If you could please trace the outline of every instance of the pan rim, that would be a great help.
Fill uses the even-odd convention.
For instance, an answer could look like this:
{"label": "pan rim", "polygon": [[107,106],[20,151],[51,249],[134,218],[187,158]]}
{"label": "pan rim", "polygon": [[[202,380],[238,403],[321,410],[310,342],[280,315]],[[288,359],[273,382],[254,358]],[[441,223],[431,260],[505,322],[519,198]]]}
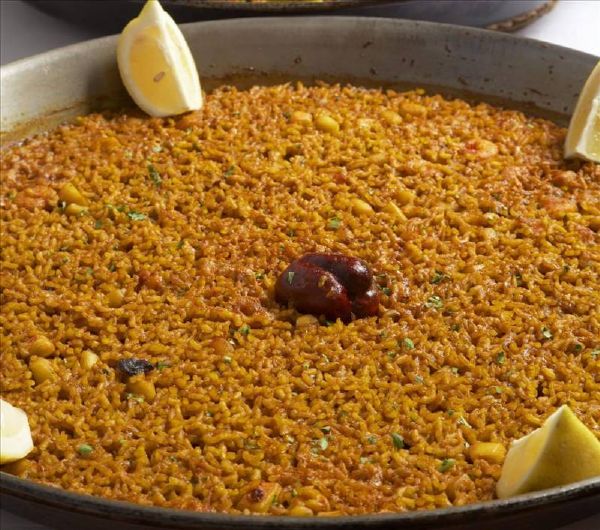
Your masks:
{"label": "pan rim", "polygon": [[379,513],[338,516],[329,518],[316,516],[311,517],[243,515],[214,512],[200,512],[138,504],[128,501],[118,500],[80,493],[23,479],[0,470],[0,493],[28,500],[33,500],[39,505],[58,508],[83,515],[102,516],[105,521],[116,520],[123,522],[148,524],[157,523],[166,523],[179,525],[175,528],[186,528],[189,524],[213,523],[227,524],[232,527],[246,528],[250,525],[271,529],[291,524],[298,528],[313,528],[317,526],[324,528],[354,527],[358,525],[367,528],[385,523],[430,523],[438,521],[449,524],[467,520],[474,516],[480,517],[485,512],[485,518],[504,517],[524,513],[542,506],[546,507],[554,504],[600,496],[600,477],[521,495],[506,499],[497,499],[453,507],[394,513]]}
{"label": "pan rim", "polygon": [[[508,499],[487,501],[462,506],[412,512],[343,516],[332,518],[315,517],[305,518],[286,516],[273,516],[239,515],[209,512],[197,512],[137,504],[127,501],[121,501],[69,491],[13,476],[0,470],[0,492],[4,495],[35,500],[37,504],[56,507],[85,515],[100,515],[106,520],[117,520],[140,523],[140,517],[145,517],[141,522],[155,527],[163,523],[177,524],[179,528],[188,528],[191,524],[212,523],[228,524],[232,527],[244,528],[250,525],[266,528],[278,528],[289,524],[299,528],[320,527],[353,527],[357,525],[367,528],[386,523],[431,523],[437,521],[443,524],[462,521],[467,519],[515,515],[541,507],[587,498],[600,497],[600,477],[572,484]],[[458,34],[486,35],[499,42],[525,41],[527,46],[547,49],[556,53],[564,52],[572,56],[576,54],[598,61],[597,56],[530,39],[492,32],[488,30],[428,22],[368,18],[400,29],[421,27]],[[58,59],[65,55],[89,52],[103,42],[108,45],[118,37],[113,35],[53,50],[5,65],[0,70],[3,84],[22,69]],[[249,24],[267,20],[272,23],[282,20],[289,21],[287,17],[271,18],[253,18],[191,23],[182,26],[184,30],[200,24],[225,25]],[[348,24],[354,23],[366,17],[329,17],[328,21],[343,20]],[[308,23],[316,17],[297,17],[295,23]]]}

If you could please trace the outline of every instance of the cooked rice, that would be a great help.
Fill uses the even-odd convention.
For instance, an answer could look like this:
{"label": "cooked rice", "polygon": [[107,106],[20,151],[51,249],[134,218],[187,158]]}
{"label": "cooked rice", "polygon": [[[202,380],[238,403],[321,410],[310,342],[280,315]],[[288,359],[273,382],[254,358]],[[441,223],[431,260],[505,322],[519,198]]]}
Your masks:
{"label": "cooked rice", "polygon": [[[36,447],[27,458],[2,469],[26,478],[80,492],[141,503],[198,510],[308,515],[427,509],[492,499],[502,463],[469,457],[468,445],[491,440],[505,445],[538,427],[555,408],[566,402],[600,438],[600,165],[562,160],[565,129],[516,111],[413,91],[402,93],[353,87],[285,85],[240,91],[226,86],[208,96],[203,110],[180,118],[150,119],[132,112],[90,115],[2,151],[1,397],[27,411]],[[382,288],[381,315],[347,324],[311,320],[275,303],[272,290],[276,277],[293,259],[309,251],[340,252],[363,259],[371,266]],[[130,356],[161,364],[132,381],[154,384],[155,398],[134,393],[115,369],[117,361]],[[56,347],[48,356],[55,377],[36,385],[29,367],[31,343],[43,335]],[[72,182],[90,202],[81,215],[69,215],[56,195],[66,182]],[[338,134],[316,127],[318,114],[326,113],[341,125]],[[82,365],[85,350],[100,356],[91,369]],[[312,114],[311,123],[295,124],[295,110]],[[370,204],[372,213],[355,208],[357,198]]]}

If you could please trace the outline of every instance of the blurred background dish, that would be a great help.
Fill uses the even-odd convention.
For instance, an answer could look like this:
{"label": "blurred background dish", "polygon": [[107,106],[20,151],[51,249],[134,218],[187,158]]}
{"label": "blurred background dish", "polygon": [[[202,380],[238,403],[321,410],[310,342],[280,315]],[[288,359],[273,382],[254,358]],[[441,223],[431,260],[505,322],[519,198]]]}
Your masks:
{"label": "blurred background dish", "polygon": [[[551,10],[557,0],[451,0],[439,1],[415,0],[342,0],[304,1],[300,0],[278,1],[212,0],[163,0],[162,5],[179,23],[215,19],[249,16],[310,14],[326,14],[399,18],[447,23],[509,31],[513,31],[527,25]],[[133,17],[139,12],[144,0],[80,0],[76,2],[69,0],[29,0],[30,4],[42,11],[83,26],[92,26],[106,33],[116,33]]]}

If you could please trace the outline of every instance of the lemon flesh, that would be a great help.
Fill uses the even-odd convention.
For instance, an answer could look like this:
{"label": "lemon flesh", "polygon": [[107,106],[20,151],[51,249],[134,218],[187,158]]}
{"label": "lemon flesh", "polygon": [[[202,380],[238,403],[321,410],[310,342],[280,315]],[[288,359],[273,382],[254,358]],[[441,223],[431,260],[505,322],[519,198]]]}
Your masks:
{"label": "lemon flesh", "polygon": [[154,117],[170,116],[201,108],[202,104],[202,93],[198,73],[191,53],[183,35],[173,20],[162,8],[158,0],[148,0],[138,17],[129,23],[120,35],[117,47],[117,60],[122,80],[131,97],[142,110]]}
{"label": "lemon flesh", "polygon": [[577,417],[568,406],[564,405],[547,418],[543,425],[528,435],[512,443],[503,465],[501,476],[496,488],[497,498],[505,498],[575,482],[600,475],[600,443],[596,437]]}
{"label": "lemon flesh", "polygon": [[26,413],[22,410],[13,406],[0,398],[0,464],[4,464],[18,460],[26,456],[33,448],[33,443]]}
{"label": "lemon flesh", "polygon": [[577,102],[575,110],[570,123],[565,143],[565,154],[566,158],[577,157],[600,163],[600,61],[593,70],[586,82]]}

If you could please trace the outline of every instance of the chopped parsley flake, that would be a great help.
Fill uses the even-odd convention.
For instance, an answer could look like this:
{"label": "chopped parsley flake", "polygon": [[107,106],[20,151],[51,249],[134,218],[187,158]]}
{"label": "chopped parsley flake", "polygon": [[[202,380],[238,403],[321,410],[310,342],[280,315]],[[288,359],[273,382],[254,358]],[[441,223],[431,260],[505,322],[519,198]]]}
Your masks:
{"label": "chopped parsley flake", "polygon": [[87,456],[91,454],[93,451],[93,447],[87,444],[80,444],[77,448],[78,453],[83,456]]}
{"label": "chopped parsley flake", "polygon": [[148,164],[147,168],[148,170],[149,177],[156,187],[160,187],[162,183],[162,179],[159,173],[156,169],[152,164]]}
{"label": "chopped parsley flake", "polygon": [[442,282],[447,279],[449,277],[442,272],[438,270],[436,270],[430,282],[430,283],[434,284],[438,284]]}
{"label": "chopped parsley flake", "polygon": [[419,375],[416,375],[414,378],[415,382],[419,384],[422,384],[424,381],[423,377]]}
{"label": "chopped parsley flake", "polygon": [[229,166],[224,173],[224,177],[226,178],[231,176],[233,174],[235,170],[234,166]]}
{"label": "chopped parsley flake", "polygon": [[426,307],[431,308],[440,309],[444,306],[443,301],[440,296],[436,295],[431,295],[427,300],[425,304]]}
{"label": "chopped parsley flake", "polygon": [[328,220],[327,227],[327,228],[333,230],[338,230],[341,225],[341,219],[336,216]]}
{"label": "chopped parsley flake", "polygon": [[403,437],[399,434],[395,432],[394,432],[392,433],[391,434],[392,442],[395,449],[403,449],[405,445]]}
{"label": "chopped parsley flake", "polygon": [[111,272],[114,272],[116,270],[116,266],[114,262],[110,262],[108,266],[108,270]]}
{"label": "chopped parsley flake", "polygon": [[460,416],[457,422],[458,425],[462,425],[467,427],[472,428],[472,427],[468,422],[463,416]]}
{"label": "chopped parsley flake", "polygon": [[94,225],[96,229],[98,229],[102,228],[103,224],[103,221],[101,219],[97,219],[99,220],[96,220]]}
{"label": "chopped parsley flake", "polygon": [[291,285],[293,281],[294,275],[295,277],[295,272],[291,271],[290,270],[287,274],[287,282]]}
{"label": "chopped parsley flake", "polygon": [[409,338],[406,338],[402,339],[402,345],[407,349],[411,350],[415,348],[414,342]]}
{"label": "chopped parsley flake", "polygon": [[263,272],[259,272],[255,274],[255,277],[257,280],[261,280],[265,278],[265,273]]}
{"label": "chopped parsley flake", "polygon": [[460,325],[458,324],[452,324],[450,328],[452,332],[453,331],[459,331],[460,329]]}
{"label": "chopped parsley flake", "polygon": [[318,442],[319,448],[323,451],[325,451],[328,447],[329,443],[326,437],[321,437]]}
{"label": "chopped parsley flake", "polygon": [[499,386],[495,386],[494,388],[494,392],[497,394],[499,394],[503,393],[503,388]]}
{"label": "chopped parsley flake", "polygon": [[128,213],[127,211],[127,215],[131,220],[136,221],[141,221],[146,219],[148,217],[144,214],[139,212],[133,211],[129,211]]}
{"label": "chopped parsley flake", "polygon": [[441,473],[444,473],[452,468],[455,464],[455,460],[453,459],[444,459],[441,463],[438,469]]}
{"label": "chopped parsley flake", "polygon": [[549,340],[553,338],[553,335],[549,328],[545,327],[542,327],[541,332],[541,334],[544,339]]}
{"label": "chopped parsley flake", "polygon": [[583,345],[579,343],[575,343],[573,347],[575,352],[581,352],[583,349]]}
{"label": "chopped parsley flake", "polygon": [[388,351],[387,354],[388,358],[393,359],[396,357],[397,353],[398,352],[391,350],[393,351]]}
{"label": "chopped parsley flake", "polygon": [[367,436],[366,439],[369,444],[376,444],[377,442],[377,436],[371,434]]}
{"label": "chopped parsley flake", "polygon": [[504,364],[506,359],[504,351],[501,351],[497,354],[496,359],[496,363],[500,365],[502,365]]}
{"label": "chopped parsley flake", "polygon": [[179,241],[176,246],[177,249],[181,249],[184,246],[185,242],[183,239]]}
{"label": "chopped parsley flake", "polygon": [[156,369],[160,371],[172,365],[168,362],[164,361],[160,361],[156,363]]}
{"label": "chopped parsley flake", "polygon": [[247,336],[250,332],[250,328],[247,324],[243,324],[238,330],[239,333]]}
{"label": "chopped parsley flake", "polygon": [[382,287],[381,290],[386,296],[390,296],[392,294],[392,290],[388,287]]}

